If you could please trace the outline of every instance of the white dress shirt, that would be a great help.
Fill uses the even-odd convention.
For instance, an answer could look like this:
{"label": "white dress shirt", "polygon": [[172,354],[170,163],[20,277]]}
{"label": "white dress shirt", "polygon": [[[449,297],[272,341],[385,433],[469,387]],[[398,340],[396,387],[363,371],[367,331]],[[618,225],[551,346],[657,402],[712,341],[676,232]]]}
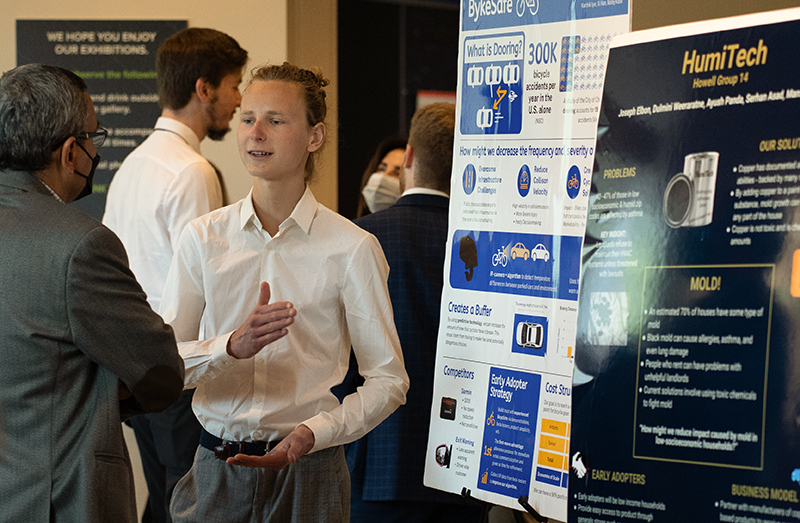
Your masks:
{"label": "white dress shirt", "polygon": [[154,132],[126,157],[113,179],[108,190],[103,223],[118,235],[127,251],[131,269],[146,293],[151,307],[158,311],[167,273],[181,232],[189,221],[222,206],[222,192],[215,170],[200,153],[200,142],[196,134],[187,126],[173,119],[162,117],[157,120]]}
{"label": "white dress shirt", "polygon": [[[263,229],[253,209],[252,193],[239,202],[192,221],[181,236],[164,292],[161,313],[175,332],[186,367],[186,388],[196,387],[192,409],[207,432],[226,440],[277,440],[285,437],[302,422],[315,433],[314,451],[359,439],[405,402],[408,382],[387,288],[388,265],[376,238],[317,202],[309,188],[273,238]],[[238,328],[256,306],[261,281],[270,283],[271,301],[291,301],[298,313],[286,336],[266,346],[254,358],[238,360],[227,354],[226,346],[232,332]],[[340,404],[330,389],[341,382],[347,371],[351,343],[366,383]]]}

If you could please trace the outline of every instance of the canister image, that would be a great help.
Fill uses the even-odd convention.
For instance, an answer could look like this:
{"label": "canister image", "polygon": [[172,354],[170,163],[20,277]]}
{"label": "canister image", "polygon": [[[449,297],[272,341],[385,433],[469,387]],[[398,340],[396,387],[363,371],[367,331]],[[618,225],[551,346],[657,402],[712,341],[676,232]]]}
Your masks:
{"label": "canister image", "polygon": [[663,202],[663,209],[665,220],[670,227],[700,227],[712,223],[716,180],[719,158],[719,152],[701,152],[686,155],[684,165],[683,172],[675,175],[669,182],[665,191]]}

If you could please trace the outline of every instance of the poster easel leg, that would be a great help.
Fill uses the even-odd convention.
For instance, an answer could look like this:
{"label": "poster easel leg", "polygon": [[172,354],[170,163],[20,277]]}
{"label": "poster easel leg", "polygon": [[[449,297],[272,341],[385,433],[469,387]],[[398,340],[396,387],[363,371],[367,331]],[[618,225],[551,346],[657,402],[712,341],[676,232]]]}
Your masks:
{"label": "poster easel leg", "polygon": [[480,523],[488,523],[488,514],[490,507],[491,509],[492,504],[475,498],[471,496],[471,490],[465,487],[463,487],[461,492],[461,496],[472,502],[477,504],[482,507],[482,512],[481,516]]}
{"label": "poster easel leg", "polygon": [[529,505],[528,500],[528,496],[521,496],[518,498],[518,502],[538,523],[546,523],[549,519],[540,515],[534,508]]}

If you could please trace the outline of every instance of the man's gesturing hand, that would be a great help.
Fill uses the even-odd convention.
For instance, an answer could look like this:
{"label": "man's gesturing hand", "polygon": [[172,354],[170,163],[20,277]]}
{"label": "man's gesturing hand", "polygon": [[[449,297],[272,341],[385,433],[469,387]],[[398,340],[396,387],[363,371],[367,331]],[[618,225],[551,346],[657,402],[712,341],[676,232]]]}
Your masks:
{"label": "man's gesturing hand", "polygon": [[263,456],[252,456],[241,454],[227,458],[226,463],[253,468],[266,468],[276,470],[281,470],[289,464],[295,462],[313,448],[315,441],[315,437],[312,431],[306,425],[301,424],[271,451]]}
{"label": "man's gesturing hand", "polygon": [[267,345],[287,334],[287,327],[293,323],[297,312],[291,302],[280,302],[269,304],[271,294],[268,282],[261,282],[258,303],[246,320],[231,336],[228,342],[227,350],[229,354],[238,359],[244,359],[251,358]]}

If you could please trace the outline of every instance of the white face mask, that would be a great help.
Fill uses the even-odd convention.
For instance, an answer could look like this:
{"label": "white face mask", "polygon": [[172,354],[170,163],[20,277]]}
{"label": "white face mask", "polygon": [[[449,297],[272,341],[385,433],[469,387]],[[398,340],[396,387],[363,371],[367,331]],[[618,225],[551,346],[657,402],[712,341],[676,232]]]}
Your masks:
{"label": "white face mask", "polygon": [[366,185],[362,190],[362,194],[369,209],[373,213],[387,208],[391,206],[396,202],[400,195],[400,187],[399,178],[386,175],[381,172],[376,172],[371,175]]}

